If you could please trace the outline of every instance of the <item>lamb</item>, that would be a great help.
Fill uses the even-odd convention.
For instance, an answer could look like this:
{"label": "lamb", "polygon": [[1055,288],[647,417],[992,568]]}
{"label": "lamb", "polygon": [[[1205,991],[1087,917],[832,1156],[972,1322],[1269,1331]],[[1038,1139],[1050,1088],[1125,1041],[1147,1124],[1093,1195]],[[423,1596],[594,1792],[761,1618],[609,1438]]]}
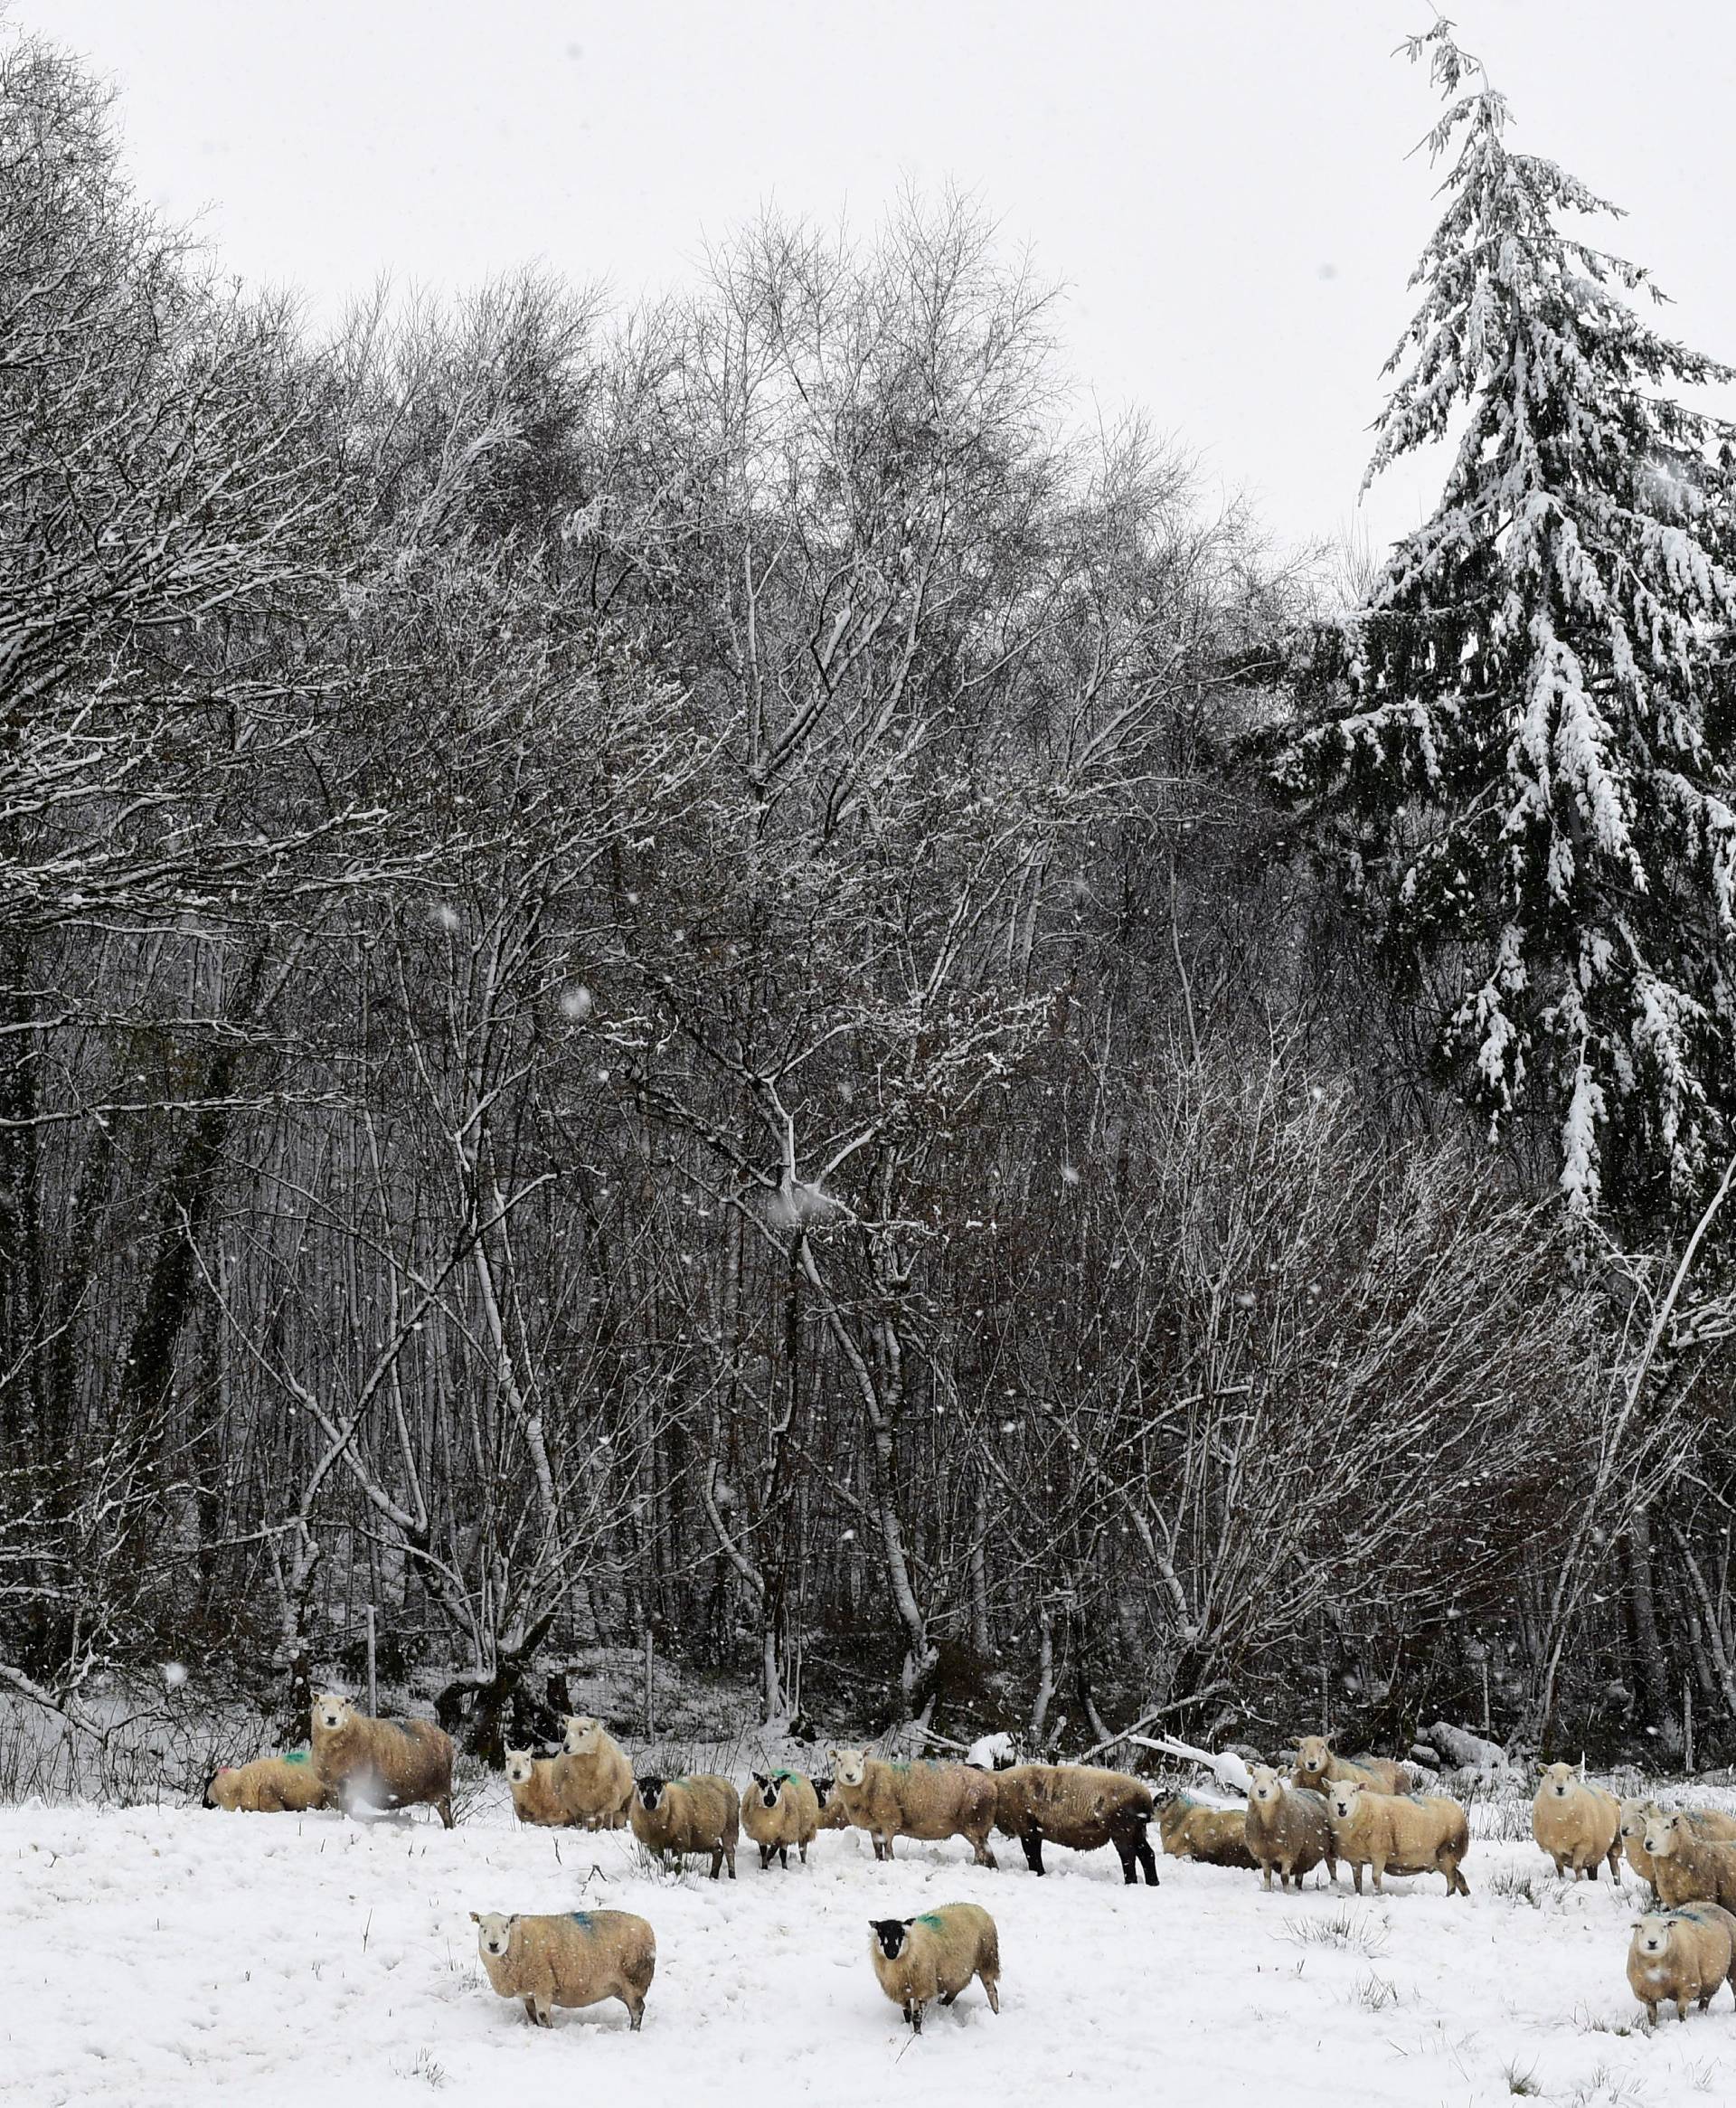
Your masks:
{"label": "lamb", "polygon": [[203,1802],[207,1807],[250,1812],[304,1812],[331,1806],[330,1795],[308,1753],[297,1751],[281,1755],[260,1758],[238,1767],[221,1766],[206,1784]]}
{"label": "lamb", "polygon": [[837,1830],[848,1827],[842,1802],[837,1796],[833,1774],[824,1774],[814,1778],[813,1782],[819,1809],[818,1828],[823,1830]]}
{"label": "lamb", "polygon": [[542,1827],[568,1827],[573,1820],[560,1801],[553,1777],[556,1760],[540,1759],[528,1750],[505,1749],[505,1771],[518,1822]]}
{"label": "lamb", "polygon": [[580,2008],[618,1997],[628,2009],[630,2031],[640,2031],[646,1993],[654,1977],[656,1955],[654,1930],[645,1919],[621,1911],[598,1910],[544,1915],[469,1914],[477,1925],[479,1953],[495,1990],[504,1998],[521,1998],[532,2024],[552,2028],[553,2007]]}
{"label": "lamb", "polygon": [[1326,1797],[1337,1856],[1352,1865],[1356,1893],[1362,1894],[1363,1865],[1373,1866],[1374,1893],[1382,1893],[1383,1874],[1410,1875],[1439,1870],[1447,1880],[1448,1894],[1470,1895],[1459,1866],[1470,1845],[1467,1812],[1458,1802],[1445,1797],[1403,1797],[1380,1794],[1356,1781],[1332,1781]]}
{"label": "lamb", "polygon": [[453,1745],[445,1732],[427,1722],[382,1720],[356,1712],[349,1701],[333,1693],[322,1693],[312,1702],[312,1742],[313,1761],[325,1790],[349,1813],[359,1802],[394,1809],[420,1804],[434,1806],[447,1829],[455,1827],[451,1799]]}
{"label": "lamb", "polygon": [[977,1905],[961,1903],[937,1908],[911,1919],[873,1920],[870,1953],[877,1978],[885,1995],[901,2009],[905,2020],[920,2035],[925,2009],[937,1996],[948,2006],[976,1975],[981,1981],[992,2011],[998,2013],[999,1938],[992,1916]]}
{"label": "lamb", "polygon": [[1243,1819],[1244,1839],[1250,1857],[1262,1872],[1264,1888],[1269,1890],[1274,1867],[1278,1873],[1281,1890],[1295,1885],[1299,1891],[1305,1876],[1325,1860],[1332,1882],[1337,1879],[1337,1851],[1325,1796],[1312,1790],[1288,1784],[1272,1766],[1256,1765],[1251,1770],[1248,1804]]}
{"label": "lamb", "polygon": [[830,1750],[835,1771],[835,1797],[843,1807],[844,1822],[871,1831],[876,1858],[893,1858],[892,1839],[899,1835],[931,1841],[959,1834],[971,1841],[976,1863],[993,1867],[997,1864],[986,1843],[995,1820],[996,1785],[995,1777],[962,1764],[923,1761],[906,1764],[886,1762],[856,1746]]}
{"label": "lamb", "polygon": [[665,1863],[685,1855],[712,1854],[711,1878],[716,1881],[726,1860],[731,1880],[736,1879],[735,1859],[740,1823],[740,1802],[734,1785],[715,1774],[696,1774],[668,1782],[655,1773],[639,1778],[627,1814],[635,1837]]}
{"label": "lamb", "polygon": [[1637,1999],[1646,2006],[1648,2022],[1655,2028],[1660,2003],[1675,2002],[1678,2022],[1684,2021],[1691,2000],[1705,2010],[1721,1982],[1729,1982],[1736,1995],[1736,1917],[1716,1905],[1703,1903],[1682,1909],[1646,1915],[1635,1922],[1627,1964],[1629,1983]]}
{"label": "lamb", "polygon": [[807,1848],[819,1828],[819,1802],[814,1785],[801,1773],[785,1770],[768,1774],[752,1773],[752,1787],[741,1804],[741,1826],[759,1848],[761,1870],[768,1869],[775,1850],[782,1867],[788,1867],[788,1850],[792,1844],[797,1848],[801,1862],[806,1865]]}
{"label": "lamb", "polygon": [[1536,1843],[1553,1861],[1558,1876],[1571,1867],[1576,1881],[1583,1876],[1596,1881],[1599,1861],[1608,1861],[1612,1880],[1618,1880],[1622,1848],[1622,1806],[1611,1794],[1580,1779],[1572,1764],[1560,1761],[1544,1769],[1533,1804],[1533,1829]]}
{"label": "lamb", "polygon": [[1113,1844],[1121,1861],[1125,1885],[1136,1885],[1141,1868],[1148,1886],[1159,1886],[1156,1859],[1147,1834],[1155,1803],[1150,1788],[1141,1781],[1114,1771],[1081,1766],[1032,1763],[984,1775],[992,1782],[995,1827],[1020,1841],[1030,1871],[1043,1876],[1043,1846],[1047,1842],[1081,1852]]}
{"label": "lamb", "polygon": [[1306,1736],[1299,1742],[1291,1783],[1324,1793],[1328,1784],[1336,1781],[1359,1781],[1380,1794],[1393,1796],[1408,1793],[1414,1782],[1407,1765],[1365,1754],[1349,1761],[1336,1755],[1327,1736]]}
{"label": "lamb", "polygon": [[553,1761],[552,1786],[571,1824],[589,1829],[624,1828],[633,1791],[631,1763],[600,1722],[593,1716],[566,1716],[562,1749]]}
{"label": "lamb", "polygon": [[1699,1831],[1687,1812],[1653,1810],[1647,1820],[1642,1843],[1653,1864],[1653,1878],[1660,1901],[1670,1910],[1687,1904],[1714,1903],[1726,1911],[1736,1911],[1736,1842],[1710,1839]]}

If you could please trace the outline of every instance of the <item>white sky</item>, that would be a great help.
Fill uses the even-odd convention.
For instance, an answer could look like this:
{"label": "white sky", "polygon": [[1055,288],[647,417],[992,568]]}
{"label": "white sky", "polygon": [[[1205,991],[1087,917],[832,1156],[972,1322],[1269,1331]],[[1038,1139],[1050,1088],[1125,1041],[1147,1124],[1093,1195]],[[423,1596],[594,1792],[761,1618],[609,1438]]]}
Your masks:
{"label": "white sky", "polygon": [[[1107,409],[1135,402],[1198,452],[1214,487],[1247,492],[1282,537],[1363,531],[1378,542],[1416,523],[1433,493],[1422,474],[1390,477],[1354,512],[1384,361],[1410,309],[1404,284],[1433,219],[1426,163],[1404,158],[1436,113],[1425,73],[1389,55],[1402,34],[1431,20],[1429,0],[13,0],[12,19],[70,43],[119,82],[135,178],[175,219],[197,214],[228,265],[249,279],[299,288],[320,317],[387,272],[399,283],[456,288],[532,261],[631,297],[691,275],[703,247],[764,205],[866,226],[902,183],[967,187],[1071,289],[1065,326],[1074,365]],[[1730,213],[1736,190],[1736,4],[1710,0],[1458,0],[1458,31],[1514,105],[1514,144],[1554,158],[1630,212],[1613,244],[1651,267],[1675,300],[1662,326],[1736,364],[1736,274],[1731,270]]]}

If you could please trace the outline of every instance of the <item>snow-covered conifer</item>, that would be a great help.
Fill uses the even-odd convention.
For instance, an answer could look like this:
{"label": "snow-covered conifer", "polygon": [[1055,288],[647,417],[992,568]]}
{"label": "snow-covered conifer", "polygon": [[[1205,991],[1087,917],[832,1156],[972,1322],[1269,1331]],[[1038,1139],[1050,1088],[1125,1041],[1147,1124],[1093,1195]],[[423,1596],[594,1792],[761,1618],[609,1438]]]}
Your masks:
{"label": "snow-covered conifer", "polygon": [[1422,298],[1386,370],[1398,377],[1379,420],[1369,478],[1413,449],[1450,440],[1450,467],[1434,515],[1393,547],[1346,629],[1345,681],[1279,763],[1286,789],[1337,819],[1351,878],[1401,988],[1437,992],[1442,1053],[1495,1130],[1519,1109],[1545,1111],[1558,1130],[1561,1188],[1573,1211],[1638,1216],[1689,1199],[1728,1140],[1735,1091],[1731,974],[1736,928],[1736,842],[1730,715],[1716,699],[1736,598],[1729,559],[1731,430],[1672,392],[1731,378],[1729,370],[1654,333],[1623,296],[1653,289],[1644,269],[1586,244],[1570,222],[1616,210],[1552,162],[1508,149],[1508,106],[1443,21],[1403,48],[1429,66],[1448,106],[1426,141],[1433,158],[1452,158],[1442,214],[1411,279]]}

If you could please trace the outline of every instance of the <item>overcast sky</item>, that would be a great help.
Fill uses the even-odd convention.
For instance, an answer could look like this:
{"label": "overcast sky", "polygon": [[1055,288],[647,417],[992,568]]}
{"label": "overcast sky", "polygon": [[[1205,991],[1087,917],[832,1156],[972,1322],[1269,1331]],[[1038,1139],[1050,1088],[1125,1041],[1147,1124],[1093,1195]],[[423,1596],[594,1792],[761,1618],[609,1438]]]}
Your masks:
{"label": "overcast sky", "polygon": [[[1065,325],[1072,364],[1108,409],[1136,401],[1198,453],[1213,490],[1246,491],[1286,538],[1361,528],[1377,542],[1416,523],[1429,494],[1420,475],[1384,479],[1358,515],[1354,505],[1386,357],[1409,310],[1405,282],[1432,220],[1427,164],[1405,157],[1435,114],[1425,74],[1390,55],[1401,35],[1432,19],[1428,0],[1002,1],[658,0],[13,0],[12,19],[66,41],[118,82],[136,179],[175,218],[197,214],[230,266],[248,278],[297,287],[322,317],[377,279],[456,288],[533,260],[630,298],[690,276],[705,245],[764,205],[868,225],[901,183],[967,187],[1070,292]],[[1675,297],[1665,327],[1736,363],[1736,275],[1731,270],[1736,4],[1713,0],[1462,0],[1458,30],[1514,105],[1514,143],[1557,160],[1631,213],[1613,237]]]}

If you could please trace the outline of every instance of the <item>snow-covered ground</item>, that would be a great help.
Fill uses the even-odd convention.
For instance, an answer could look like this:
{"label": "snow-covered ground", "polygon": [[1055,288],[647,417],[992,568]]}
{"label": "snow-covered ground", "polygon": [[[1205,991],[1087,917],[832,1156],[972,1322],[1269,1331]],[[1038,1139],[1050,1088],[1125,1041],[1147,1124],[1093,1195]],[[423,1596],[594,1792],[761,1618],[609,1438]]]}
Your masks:
{"label": "snow-covered ground", "polygon": [[[966,1847],[907,1844],[887,1867],[854,1832],[820,1836],[807,1870],[762,1874],[745,1839],[736,1884],[647,1874],[628,1838],[523,1829],[493,1782],[457,1831],[445,1834],[425,1810],[364,1827],[335,1816],[252,1817],[173,1808],[0,1808],[0,2101],[125,2107],[429,2103],[618,2097],[641,2102],[995,2104],[1109,2101],[1428,2105],[1505,2101],[1518,2091],[1568,2103],[1694,2104],[1736,2095],[1736,2009],[1723,1992],[1709,2015],[1644,2033],[1623,1971],[1636,1891],[1561,1885],[1530,1843],[1478,1841],[1467,1865],[1471,1902],[1448,1901],[1438,1878],[1394,1883],[1383,1901],[1315,1887],[1299,1898],[1262,1894],[1255,1876],[1161,1859],[1162,1888],[1123,1889],[1113,1854],[1050,1853],[1052,1874],[1038,1881],[1003,1841],[999,1873],[971,1867]],[[656,1929],[660,1960],[641,2037],[615,2004],[559,2016],[552,2032],[537,2031],[483,1977],[468,1910],[552,1911],[600,1902],[641,1912]],[[979,1900],[1001,1928],[1003,2012],[994,2018],[976,1986],[914,2041],[876,1985],[867,1956],[869,1917]]]}

